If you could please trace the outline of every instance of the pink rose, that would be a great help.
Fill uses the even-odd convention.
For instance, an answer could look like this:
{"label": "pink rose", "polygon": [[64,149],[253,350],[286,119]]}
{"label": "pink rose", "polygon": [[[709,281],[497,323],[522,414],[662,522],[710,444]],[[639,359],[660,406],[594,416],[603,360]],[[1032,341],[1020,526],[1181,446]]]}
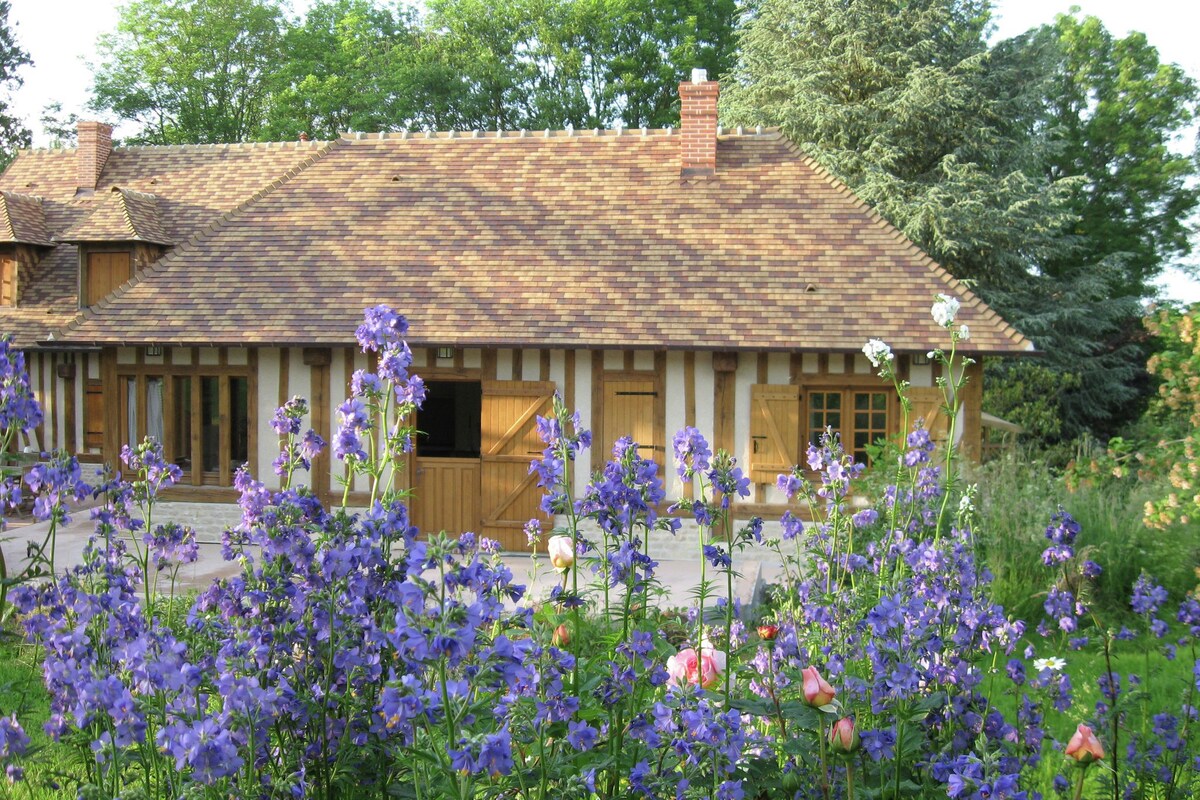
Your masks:
{"label": "pink rose", "polygon": [[707,689],[718,684],[725,670],[727,661],[725,653],[714,649],[709,642],[705,641],[699,653],[693,648],[686,648],[668,659],[666,667],[669,675],[669,683],[678,686],[689,684],[695,684]]}
{"label": "pink rose", "polygon": [[835,753],[848,754],[854,753],[860,745],[860,739],[853,717],[843,717],[834,724],[830,732],[830,742],[831,748]]}
{"label": "pink rose", "polygon": [[1068,743],[1064,754],[1082,764],[1088,764],[1093,761],[1103,759],[1105,754],[1102,746],[1090,727],[1079,723],[1077,730]]}
{"label": "pink rose", "polygon": [[836,695],[834,688],[820,675],[815,666],[810,666],[802,670],[805,702],[811,706],[819,708],[832,702]]}

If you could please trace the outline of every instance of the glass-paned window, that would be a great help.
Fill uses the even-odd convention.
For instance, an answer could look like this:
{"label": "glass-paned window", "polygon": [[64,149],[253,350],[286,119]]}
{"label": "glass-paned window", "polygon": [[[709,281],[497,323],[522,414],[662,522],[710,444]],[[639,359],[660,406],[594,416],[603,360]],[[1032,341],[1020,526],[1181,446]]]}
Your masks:
{"label": "glass-paned window", "polygon": [[867,459],[866,447],[887,435],[888,415],[888,395],[884,392],[855,392],[853,396],[854,409],[853,450],[856,459],[865,463]]}
{"label": "glass-paned window", "polygon": [[819,444],[822,435],[831,427],[835,433],[841,432],[843,399],[842,392],[810,392],[809,397],[809,423],[808,440],[814,444]]}

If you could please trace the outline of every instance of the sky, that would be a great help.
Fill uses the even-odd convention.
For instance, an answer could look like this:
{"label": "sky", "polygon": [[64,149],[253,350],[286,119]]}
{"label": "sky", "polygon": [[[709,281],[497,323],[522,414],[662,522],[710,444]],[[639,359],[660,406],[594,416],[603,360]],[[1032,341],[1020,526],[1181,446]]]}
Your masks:
{"label": "sky", "polygon": [[[34,131],[36,147],[50,144],[41,131],[40,119],[44,106],[53,101],[61,102],[65,112],[75,112],[86,118],[92,116],[85,108],[92,77],[86,61],[92,59],[97,35],[115,29],[118,3],[113,0],[10,0],[9,24],[14,23],[18,43],[29,53],[35,64],[22,70],[24,85],[12,95],[12,109]],[[1195,45],[1195,33],[1200,27],[1200,10],[1189,0],[994,0],[995,39],[1006,38],[1052,20],[1077,5],[1083,14],[1098,16],[1112,33],[1122,36],[1133,29],[1145,33],[1150,43],[1158,48],[1161,60],[1179,64],[1189,75],[1200,79],[1200,48]],[[1173,271],[1163,283],[1166,296],[1185,302],[1200,302],[1200,282]],[[307,5],[306,0],[292,0],[294,8]]]}

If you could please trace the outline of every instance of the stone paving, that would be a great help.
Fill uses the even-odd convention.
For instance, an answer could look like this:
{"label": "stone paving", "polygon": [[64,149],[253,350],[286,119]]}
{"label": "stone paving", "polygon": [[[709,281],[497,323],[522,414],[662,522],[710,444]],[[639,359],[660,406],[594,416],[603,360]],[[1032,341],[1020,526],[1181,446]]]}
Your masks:
{"label": "stone paving", "polygon": [[[203,589],[213,580],[235,574],[239,568],[237,564],[224,561],[221,556],[220,536],[225,527],[238,523],[241,511],[233,504],[170,502],[155,506],[155,519],[161,521],[173,521],[196,528],[200,555],[198,561],[181,568],[178,578],[180,587]],[[659,602],[662,607],[685,607],[691,604],[694,592],[699,582],[699,568],[696,558],[662,558],[656,573],[666,592]],[[739,559],[737,566],[742,576],[735,584],[735,595],[745,605],[756,602],[764,584],[777,580],[781,570],[770,553],[763,553],[764,558],[745,556]],[[74,510],[70,523],[58,531],[55,558],[58,571],[79,562],[84,547],[94,528],[87,506]],[[47,522],[13,526],[3,534],[0,544],[11,574],[25,561],[28,542],[42,543],[48,532]],[[557,576],[544,557],[535,576],[531,567],[531,559],[526,555],[513,553],[503,557],[519,583],[531,584],[536,597],[545,597],[557,580]],[[713,589],[717,596],[724,596],[724,589],[718,586]]]}

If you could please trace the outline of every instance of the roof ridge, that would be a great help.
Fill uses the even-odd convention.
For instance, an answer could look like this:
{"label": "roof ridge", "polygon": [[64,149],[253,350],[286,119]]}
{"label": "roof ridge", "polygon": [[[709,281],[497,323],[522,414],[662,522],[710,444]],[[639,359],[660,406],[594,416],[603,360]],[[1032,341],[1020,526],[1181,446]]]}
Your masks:
{"label": "roof ridge", "polygon": [[906,244],[913,255],[920,254],[919,262],[938,280],[950,289],[966,294],[963,298],[968,305],[976,309],[988,319],[997,318],[1004,322],[1002,333],[1015,343],[1024,341],[1031,350],[1035,348],[1033,343],[1006,321],[963,281],[954,277],[946,268],[936,261],[900,229],[884,217],[873,207],[860,198],[850,187],[797,145],[785,136],[784,138],[791,143],[796,153],[803,155],[803,163],[811,168],[835,190],[852,200],[858,210],[865,212],[867,217],[889,237],[901,244]]}
{"label": "roof ridge", "polygon": [[202,228],[190,238],[123,283],[93,305],[81,310],[72,320],[59,330],[65,334],[77,328],[79,324],[96,315],[96,310],[103,310],[125,293],[152,275],[160,272],[166,263],[176,260],[184,253],[195,249],[199,243],[256,203],[293,179],[337,147],[341,141],[333,140],[322,144],[314,153],[291,168],[230,210],[221,215],[213,222]]}
{"label": "roof ridge", "polygon": [[[669,137],[679,135],[680,128],[671,126],[660,128],[615,126],[602,128],[580,129],[569,128],[532,130],[528,129],[462,130],[455,129],[439,130],[357,132],[353,131],[338,132],[338,140],[358,141],[391,140],[438,140],[471,139],[499,140],[531,138],[552,139],[590,138],[633,138],[663,136]],[[718,126],[717,137],[749,137],[784,138],[778,126],[737,126],[733,129]]]}

